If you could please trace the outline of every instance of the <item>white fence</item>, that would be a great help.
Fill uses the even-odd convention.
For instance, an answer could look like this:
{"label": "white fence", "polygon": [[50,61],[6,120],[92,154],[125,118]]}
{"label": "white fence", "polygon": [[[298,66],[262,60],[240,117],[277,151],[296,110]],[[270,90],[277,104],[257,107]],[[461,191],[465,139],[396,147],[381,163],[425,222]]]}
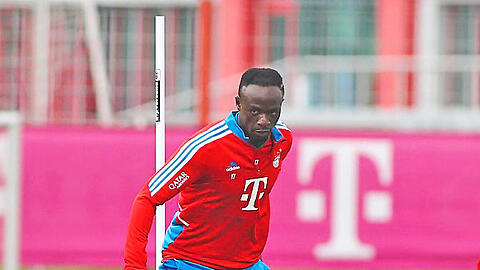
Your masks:
{"label": "white fence", "polygon": [[[375,52],[375,22],[378,0],[346,1],[335,2],[299,0],[295,2],[304,17],[290,17],[286,20],[258,12],[257,28],[271,30],[270,36],[254,36],[254,54],[271,55],[274,62],[261,64],[276,67],[284,74],[287,88],[283,117],[291,125],[314,127],[420,129],[433,130],[460,130],[471,131],[479,129],[480,78],[479,1],[443,0],[416,0],[415,17],[405,19],[415,23],[412,55],[382,55]],[[198,103],[196,84],[198,74],[197,55],[198,1],[134,1],[106,0],[84,1],[75,0],[25,1],[0,1],[0,10],[2,14],[0,46],[4,53],[0,65],[0,73],[5,74],[0,81],[0,109],[20,110],[27,122],[81,124],[90,123],[145,126],[153,123],[154,114],[153,97],[153,14],[165,14],[167,23],[166,76],[167,101],[166,106],[167,121],[171,124],[196,124]],[[218,119],[235,106],[233,100],[241,73],[211,82],[210,120]],[[362,27],[347,29],[352,40],[343,39],[336,31],[345,31],[345,25],[330,27],[326,18],[335,18],[335,14],[348,5],[362,9],[351,12],[357,19],[344,21],[353,25],[360,23]],[[212,66],[229,59],[219,59],[212,51]],[[349,55],[350,48],[360,48],[360,55]],[[308,46],[308,51],[298,49],[295,53],[295,47]],[[213,13],[213,23],[217,22],[220,15]],[[342,52],[336,52],[335,45],[342,45]],[[315,31],[317,25],[321,25],[325,31]],[[222,1],[214,1],[214,11]],[[291,22],[300,29],[291,29]],[[222,26],[212,26],[212,31]]]}

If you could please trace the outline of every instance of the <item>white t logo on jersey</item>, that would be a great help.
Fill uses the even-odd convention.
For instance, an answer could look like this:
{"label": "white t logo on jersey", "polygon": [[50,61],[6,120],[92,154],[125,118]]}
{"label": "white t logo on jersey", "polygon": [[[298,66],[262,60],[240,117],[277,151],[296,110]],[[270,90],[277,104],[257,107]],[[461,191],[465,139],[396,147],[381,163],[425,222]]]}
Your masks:
{"label": "white t logo on jersey", "polygon": [[246,192],[249,186],[249,185],[253,183],[253,187],[252,189],[251,196],[248,196],[251,194],[246,193],[242,194],[241,198],[240,200],[245,202],[248,201],[248,205],[246,207],[242,208],[242,210],[249,211],[254,211],[259,209],[255,206],[255,202],[257,198],[257,194],[258,195],[258,199],[260,199],[264,196],[264,192],[263,191],[259,193],[258,193],[260,185],[260,183],[264,183],[263,184],[264,191],[267,187],[267,181],[268,177],[264,177],[260,178],[248,179],[245,182],[244,192]]}

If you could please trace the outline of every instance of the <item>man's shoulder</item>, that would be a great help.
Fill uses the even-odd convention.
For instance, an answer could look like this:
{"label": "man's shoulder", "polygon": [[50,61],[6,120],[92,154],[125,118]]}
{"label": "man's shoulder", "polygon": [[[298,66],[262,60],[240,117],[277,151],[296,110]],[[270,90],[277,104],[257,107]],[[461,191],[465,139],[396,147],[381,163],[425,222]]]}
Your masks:
{"label": "man's shoulder", "polygon": [[275,127],[281,130],[286,130],[291,132],[290,128],[288,127],[287,126],[284,121],[280,120],[278,120],[278,121],[275,125]]}
{"label": "man's shoulder", "polygon": [[207,125],[200,129],[187,139],[185,143],[190,144],[194,147],[200,149],[207,145],[211,145],[211,144],[222,140],[228,135],[232,133],[226,124],[224,118],[223,120],[219,120],[211,123]]}
{"label": "man's shoulder", "polygon": [[190,139],[200,136],[212,135],[218,133],[220,133],[228,129],[228,128],[225,123],[225,122],[224,118],[223,120],[219,120],[214,122],[212,122],[201,128],[192,135],[189,139]]}
{"label": "man's shoulder", "polygon": [[289,142],[290,141],[292,140],[292,132],[290,128],[281,120],[279,120],[275,125],[275,126]]}
{"label": "man's shoulder", "polygon": [[283,121],[278,121],[276,125],[275,126],[282,135],[283,139],[281,140],[282,148],[283,149],[285,150],[282,155],[282,159],[284,159],[290,150],[292,146],[292,131],[286,125]]}

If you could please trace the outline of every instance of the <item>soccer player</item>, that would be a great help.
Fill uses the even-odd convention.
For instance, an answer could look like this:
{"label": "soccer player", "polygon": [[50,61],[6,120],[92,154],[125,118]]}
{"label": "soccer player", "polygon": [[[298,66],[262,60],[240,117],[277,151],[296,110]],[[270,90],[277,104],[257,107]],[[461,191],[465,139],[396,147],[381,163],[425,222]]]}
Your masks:
{"label": "soccer player", "polygon": [[151,177],[135,199],[132,209],[125,248],[124,269],[146,269],[147,258],[145,249],[156,206],[164,203],[179,193],[179,208],[167,230],[162,250],[163,260],[160,269],[247,269],[252,270],[269,269],[260,258],[266,242],[269,228],[270,210],[269,195],[281,170],[282,162],[291,148],[292,138],[290,130],[282,123],[278,122],[284,97],[283,79],[277,71],[269,68],[253,68],[246,71],[242,76],[235,100],[237,111],[232,111],[225,119],[212,123],[199,131],[183,143],[158,172]]}

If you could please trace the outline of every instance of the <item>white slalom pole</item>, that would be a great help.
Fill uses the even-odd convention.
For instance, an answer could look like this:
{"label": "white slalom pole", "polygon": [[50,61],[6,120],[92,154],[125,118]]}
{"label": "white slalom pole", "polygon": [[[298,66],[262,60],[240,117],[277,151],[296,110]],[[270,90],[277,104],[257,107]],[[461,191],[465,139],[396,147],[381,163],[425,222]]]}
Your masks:
{"label": "white slalom pole", "polygon": [[6,113],[7,117],[7,143],[6,147],[7,152],[6,167],[6,184],[5,197],[3,202],[4,206],[4,244],[3,259],[4,261],[3,270],[16,270],[20,269],[20,241],[19,243],[21,227],[20,216],[21,203],[19,195],[21,188],[20,174],[21,148],[20,144],[21,140],[21,130],[20,125],[21,119],[18,113]]}
{"label": "white slalom pole", "polygon": [[[165,16],[155,16],[155,90],[156,96],[155,100],[156,108],[155,137],[155,153],[156,172],[165,164]],[[165,235],[165,205],[161,205],[156,208],[156,266],[155,270],[158,270],[162,259],[162,246]]]}

